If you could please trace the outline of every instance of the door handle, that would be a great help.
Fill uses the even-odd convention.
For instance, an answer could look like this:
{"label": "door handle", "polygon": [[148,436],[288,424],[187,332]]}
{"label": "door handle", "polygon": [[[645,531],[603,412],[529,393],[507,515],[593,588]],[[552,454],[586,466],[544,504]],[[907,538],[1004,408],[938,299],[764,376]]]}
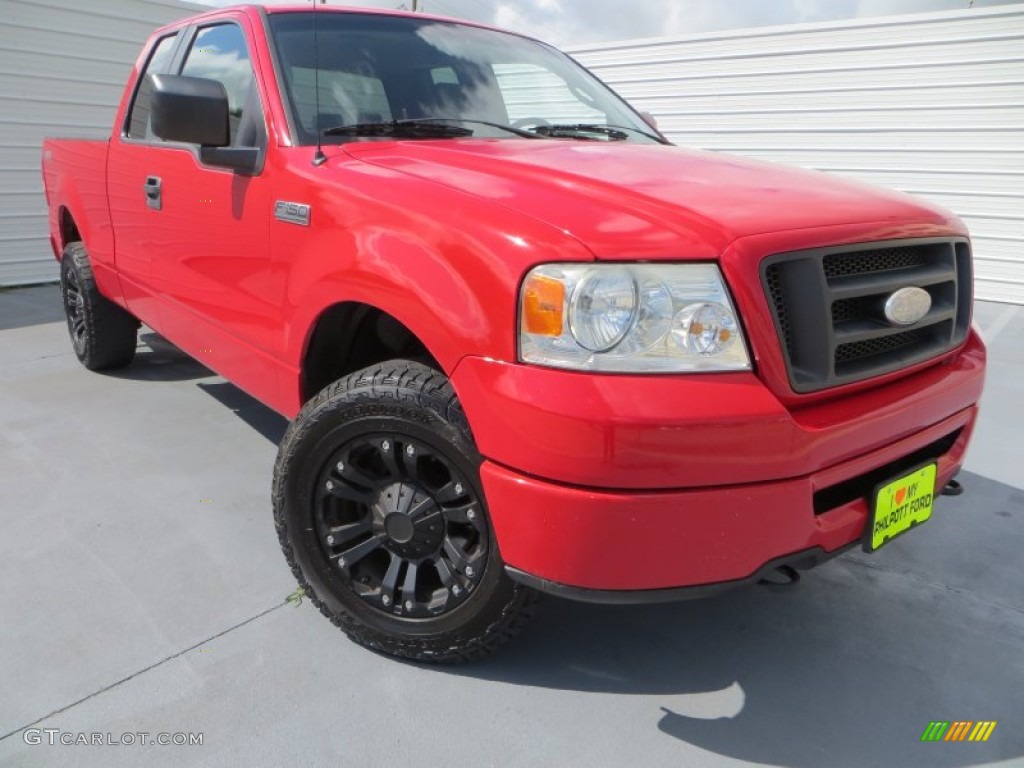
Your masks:
{"label": "door handle", "polygon": [[162,181],[160,177],[154,176],[148,176],[145,181],[144,186],[144,190],[147,206],[152,209],[161,210],[162,206]]}

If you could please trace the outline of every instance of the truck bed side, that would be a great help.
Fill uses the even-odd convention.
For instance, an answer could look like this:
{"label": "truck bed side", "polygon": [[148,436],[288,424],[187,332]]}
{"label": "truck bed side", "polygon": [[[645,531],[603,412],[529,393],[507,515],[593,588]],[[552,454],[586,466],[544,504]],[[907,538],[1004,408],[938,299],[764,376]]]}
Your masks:
{"label": "truck bed side", "polygon": [[49,214],[50,241],[56,258],[60,259],[63,248],[69,241],[82,240],[86,246],[98,287],[105,296],[121,303],[122,295],[114,264],[114,240],[106,192],[106,178],[108,142],[104,140],[90,140],[45,138],[42,150],[42,169]]}

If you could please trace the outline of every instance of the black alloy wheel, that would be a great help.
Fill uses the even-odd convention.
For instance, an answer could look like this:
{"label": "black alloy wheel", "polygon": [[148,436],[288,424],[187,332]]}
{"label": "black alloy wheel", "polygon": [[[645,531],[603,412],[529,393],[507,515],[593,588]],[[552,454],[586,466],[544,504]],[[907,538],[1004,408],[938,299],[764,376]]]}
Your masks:
{"label": "black alloy wheel", "polygon": [[328,560],[349,579],[354,593],[374,609],[396,617],[419,618],[447,614],[476,589],[484,573],[489,547],[489,534],[476,493],[451,460],[430,445],[398,433],[378,433],[356,437],[335,451],[320,474],[314,517],[318,535]]}
{"label": "black alloy wheel", "polygon": [[60,283],[62,299],[69,333],[76,356],[86,368],[96,371],[127,366],[135,356],[139,322],[124,309],[101,294],[96,284],[87,252],[82,242],[72,242],[65,247],[61,256]]}
{"label": "black alloy wheel", "polygon": [[77,354],[81,354],[85,347],[86,341],[86,328],[85,303],[78,277],[74,270],[68,270],[63,283],[63,299],[69,332],[73,346]]}
{"label": "black alloy wheel", "polygon": [[460,404],[445,375],[416,361],[394,360],[355,372],[324,389],[304,406],[283,437],[275,467],[273,498],[276,524],[282,549],[300,585],[312,602],[353,640],[373,650],[406,659],[440,663],[468,661],[487,655],[519,631],[532,613],[537,595],[508,578],[494,534],[479,476],[480,458]]}

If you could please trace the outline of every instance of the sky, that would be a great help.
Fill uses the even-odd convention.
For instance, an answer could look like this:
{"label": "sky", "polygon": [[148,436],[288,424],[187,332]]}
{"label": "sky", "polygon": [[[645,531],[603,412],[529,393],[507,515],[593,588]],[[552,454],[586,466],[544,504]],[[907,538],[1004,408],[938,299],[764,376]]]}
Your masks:
{"label": "sky", "polygon": [[[567,45],[647,37],[684,34],[795,23],[884,16],[899,14],[986,7],[1024,1],[1018,0],[857,0],[418,0],[421,11],[440,15],[465,18],[532,35],[556,44]],[[327,4],[387,8],[411,8],[413,0],[327,0]],[[206,5],[221,6],[234,4],[239,0],[192,0]],[[297,4],[303,0],[263,0],[263,4]]]}

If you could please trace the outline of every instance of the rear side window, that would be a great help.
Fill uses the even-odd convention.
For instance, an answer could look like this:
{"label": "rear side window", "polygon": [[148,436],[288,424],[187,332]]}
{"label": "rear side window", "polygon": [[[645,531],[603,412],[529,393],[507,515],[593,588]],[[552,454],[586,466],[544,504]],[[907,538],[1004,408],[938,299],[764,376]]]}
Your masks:
{"label": "rear side window", "polygon": [[131,109],[128,124],[128,136],[135,139],[150,140],[157,140],[151,131],[150,120],[150,110],[152,95],[152,86],[146,75],[153,73],[159,74],[166,71],[172,57],[177,37],[176,33],[160,39],[140,75],[139,83]]}

